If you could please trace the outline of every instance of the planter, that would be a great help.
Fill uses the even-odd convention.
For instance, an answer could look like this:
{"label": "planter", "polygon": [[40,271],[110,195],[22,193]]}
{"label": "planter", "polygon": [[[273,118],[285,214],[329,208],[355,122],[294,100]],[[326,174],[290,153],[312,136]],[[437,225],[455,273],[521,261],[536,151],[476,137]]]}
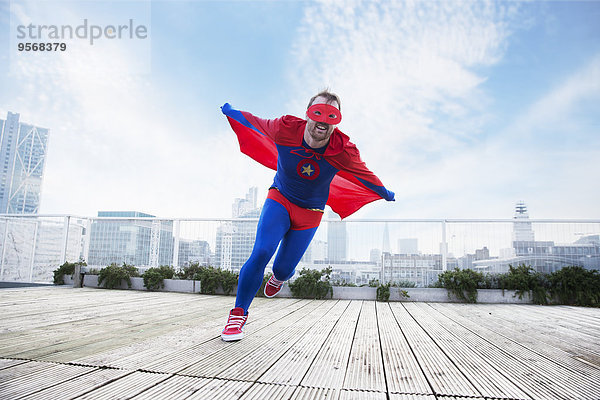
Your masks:
{"label": "planter", "polygon": [[[463,302],[443,288],[402,288],[390,287],[390,301],[418,302]],[[520,300],[515,291],[495,289],[479,289],[477,303],[505,303],[532,304],[531,297],[527,294]],[[350,300],[376,300],[377,287],[351,287],[333,286],[333,299]],[[164,279],[164,288],[157,291],[167,292],[200,293],[200,281]],[[98,275],[85,274],[82,286],[89,287],[98,287]],[[131,278],[132,285],[131,290],[147,290],[143,285],[143,278]],[[289,285],[285,284],[277,296],[281,298],[293,298]],[[406,291],[410,297],[400,297],[400,290]],[[124,281],[118,289],[129,289]],[[224,295],[220,287],[215,294]],[[236,286],[230,295],[235,295],[237,288]],[[65,277],[65,284],[68,278]]]}
{"label": "planter", "polygon": [[192,280],[185,280],[163,279],[164,287],[160,291],[174,292],[191,293],[200,293],[200,281]]}
{"label": "planter", "polygon": [[[193,280],[181,280],[165,279],[163,282],[165,287],[156,291],[170,292],[193,293],[200,293],[200,282]],[[139,277],[133,277],[131,280],[132,285],[130,289],[124,280],[118,289],[148,290],[144,287],[143,278]],[[84,274],[83,287],[92,287],[96,288],[100,287],[98,284],[98,275],[94,275]]]}

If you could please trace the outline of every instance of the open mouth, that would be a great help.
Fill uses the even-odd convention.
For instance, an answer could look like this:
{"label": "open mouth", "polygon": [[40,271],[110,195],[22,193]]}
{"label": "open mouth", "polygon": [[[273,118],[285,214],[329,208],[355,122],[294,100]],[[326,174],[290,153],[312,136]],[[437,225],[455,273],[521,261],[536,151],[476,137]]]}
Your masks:
{"label": "open mouth", "polygon": [[323,123],[317,123],[316,126],[316,128],[318,131],[325,132],[328,130],[328,125]]}

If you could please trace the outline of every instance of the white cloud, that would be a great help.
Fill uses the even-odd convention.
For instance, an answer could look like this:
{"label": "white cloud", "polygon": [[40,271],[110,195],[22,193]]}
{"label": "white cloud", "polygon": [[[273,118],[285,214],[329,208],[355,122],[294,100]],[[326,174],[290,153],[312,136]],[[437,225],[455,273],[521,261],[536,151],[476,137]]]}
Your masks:
{"label": "white cloud", "polygon": [[[406,197],[410,203],[421,196],[424,201],[411,204],[412,211],[418,206],[422,212],[441,217],[474,218],[510,217],[512,202],[522,199],[527,201],[533,217],[542,218],[598,218],[597,200],[600,196],[600,187],[594,182],[600,174],[600,166],[597,162],[600,156],[600,139],[597,134],[597,121],[589,125],[578,113],[579,108],[598,103],[600,99],[600,57],[596,56],[544,95],[511,121],[506,128],[486,141],[470,147],[463,152],[442,158],[428,166],[422,166],[404,175],[406,186],[413,188]],[[422,181],[428,182],[428,186],[423,186]]]}
{"label": "white cloud", "polygon": [[[512,6],[485,2],[440,2],[420,1],[336,2],[322,1],[307,7],[295,48],[295,61],[289,75],[296,85],[293,99],[305,99],[325,85],[341,95],[344,120],[340,128],[348,133],[361,150],[364,159],[389,187],[401,193],[417,193],[422,189],[407,186],[403,170],[430,169],[431,161],[462,149],[464,139],[477,136],[486,111],[483,107],[489,101],[479,87],[486,77],[478,70],[496,64],[505,52],[507,38],[510,34],[509,21],[516,12]],[[291,104],[301,111],[304,101]],[[423,176],[415,184],[422,187]]]}
{"label": "white cloud", "polygon": [[[483,132],[494,118],[493,99],[481,88],[487,76],[503,58],[514,30],[532,24],[530,19],[520,19],[520,3],[469,1],[453,2],[419,1],[336,2],[322,1],[307,7],[294,50],[295,58],[289,76],[296,86],[290,105],[301,111],[305,100],[325,85],[341,95],[343,119],[341,127],[358,146],[367,164],[389,188],[397,192],[397,204],[391,205],[379,202],[356,216],[409,217],[499,218],[511,216],[514,202],[523,198],[540,206],[550,195],[559,198],[560,186],[572,188],[573,174],[580,172],[568,165],[566,156],[553,157],[537,154],[537,141],[558,126],[574,128],[574,132],[587,132],[570,112],[574,106],[598,94],[598,76],[597,61],[579,71],[517,118],[502,132]],[[555,201],[555,213],[544,217],[593,216],[590,201],[584,200],[577,216]],[[557,175],[547,172],[556,161],[570,172]],[[537,139],[521,149],[518,144],[523,135],[533,135]],[[587,147],[581,157],[592,157],[595,151]],[[588,164],[588,169],[598,171],[597,167]],[[479,139],[482,133],[492,139]]]}

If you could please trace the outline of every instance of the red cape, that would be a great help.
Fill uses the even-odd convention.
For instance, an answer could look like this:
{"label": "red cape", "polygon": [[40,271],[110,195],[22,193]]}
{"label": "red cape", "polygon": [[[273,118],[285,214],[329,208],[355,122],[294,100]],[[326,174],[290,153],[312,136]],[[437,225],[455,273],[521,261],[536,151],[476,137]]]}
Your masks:
{"label": "red cape", "polygon": [[[348,137],[336,128],[333,133],[323,157],[339,171],[331,183],[327,203],[342,219],[352,214],[366,204],[382,198],[390,201],[394,201],[394,193],[386,189],[378,178],[369,170],[361,159],[358,150],[355,145],[350,142]],[[249,113],[235,110],[227,102],[222,109],[238,139],[241,151],[263,165],[273,170],[277,170],[277,158],[278,154],[276,144],[288,146],[301,146],[306,121],[296,117],[287,115],[277,119],[269,120],[258,118]]]}

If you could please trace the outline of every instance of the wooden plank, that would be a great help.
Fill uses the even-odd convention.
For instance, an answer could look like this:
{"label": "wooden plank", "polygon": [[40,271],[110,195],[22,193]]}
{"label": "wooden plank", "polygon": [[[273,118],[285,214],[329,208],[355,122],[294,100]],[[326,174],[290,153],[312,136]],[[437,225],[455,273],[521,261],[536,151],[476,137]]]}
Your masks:
{"label": "wooden plank", "polygon": [[[496,314],[500,315],[508,321],[514,326],[533,325],[539,328],[535,331],[541,331],[546,335],[555,339],[565,341],[569,347],[572,342],[577,346],[594,352],[600,355],[600,349],[596,334],[590,334],[579,331],[576,325],[570,325],[565,323],[559,318],[551,316],[551,312],[554,307],[538,306],[507,305],[497,309]],[[550,315],[544,314],[546,310]],[[510,308],[506,306],[516,306]]]}
{"label": "wooden plank", "polygon": [[366,391],[348,390],[345,389],[340,392],[339,400],[387,400],[387,396],[385,392]]}
{"label": "wooden plank", "polygon": [[301,382],[301,386],[341,389],[343,385],[355,330],[359,317],[362,305],[362,301],[352,301],[334,328],[321,349]]}
{"label": "wooden plank", "polygon": [[[390,400],[436,400],[436,397],[434,395],[426,394],[404,394],[392,393],[389,397]],[[448,397],[443,397],[444,400],[448,399]]]}
{"label": "wooden plank", "polygon": [[276,399],[289,399],[292,395],[296,388],[292,386],[262,383],[254,383],[240,398],[240,400],[253,400]]}
{"label": "wooden plank", "polygon": [[92,372],[96,368],[59,364],[55,364],[34,373],[21,375],[10,380],[3,380],[0,384],[0,398],[5,399],[17,399],[39,391],[62,383],[86,374]]}
{"label": "wooden plank", "polygon": [[435,394],[446,395],[459,395],[469,397],[476,397],[481,395],[468,379],[443,352],[431,338],[414,320],[401,303],[393,303],[391,307],[397,321],[403,332],[425,375]]}
{"label": "wooden plank", "polygon": [[97,369],[89,373],[76,377],[60,384],[48,387],[40,391],[31,394],[20,400],[69,400],[74,399],[120,378],[132,373],[132,371],[127,371],[112,369]]}
{"label": "wooden plank", "polygon": [[336,302],[333,308],[328,312],[326,316],[311,326],[309,331],[303,336],[287,351],[262,375],[258,379],[259,382],[280,384],[287,385],[299,385],[304,376],[311,366],[315,357],[320,353],[321,348],[342,315],[347,309],[351,301],[344,300]]}
{"label": "wooden plank", "polygon": [[[343,386],[343,389],[367,391],[373,391],[386,392],[387,390],[379,337],[379,333],[374,301],[365,301],[363,304],[355,333]],[[344,396],[342,391],[341,399]]]}
{"label": "wooden plank", "polygon": [[296,390],[292,395],[290,399],[291,400],[339,400],[339,390],[337,389],[316,387],[307,387],[299,386]]}
{"label": "wooden plank", "polygon": [[[165,332],[178,328],[179,323],[191,318],[189,311],[193,311],[193,306],[188,312],[180,307],[173,307],[176,303],[166,303],[153,314],[153,318],[149,319],[145,315],[134,309],[123,311],[118,318],[113,314],[106,316],[100,315],[92,321],[86,321],[71,325],[67,324],[54,325],[48,327],[27,332],[21,332],[3,336],[2,341],[10,343],[0,347],[0,354],[19,358],[48,359],[55,361],[76,361],[72,357],[66,356],[61,358],[58,354],[66,350],[71,352],[83,346],[92,344],[92,354],[106,338],[132,342],[140,339],[140,333],[145,332],[146,337],[160,331]],[[57,314],[62,314],[59,309],[44,318],[52,319]],[[85,351],[80,351],[79,358],[86,355]],[[171,309],[179,310],[173,315]],[[133,333],[134,339],[130,340]],[[117,347],[120,343],[114,343]],[[110,343],[106,347],[110,347]]]}
{"label": "wooden plank", "polygon": [[23,363],[14,365],[8,368],[0,369],[0,382],[5,382],[19,377],[37,373],[44,370],[52,367],[57,364],[51,363],[40,362],[34,361],[30,361]]}
{"label": "wooden plank", "polygon": [[[145,357],[140,360],[142,364],[142,369],[157,372],[179,372],[226,347],[234,345],[234,342],[223,342],[220,337],[221,330],[227,319],[227,313],[223,310],[220,317],[220,322],[217,329],[212,330],[210,334],[211,339],[207,341],[201,338],[194,344],[185,346],[184,348],[173,351],[166,350],[162,357],[155,358],[147,364],[142,363],[147,361]],[[309,301],[293,299],[278,299],[272,303],[270,307],[261,307],[256,310],[252,308],[245,330],[246,335],[250,335],[254,332],[264,328],[274,321],[296,311],[306,305]]]}
{"label": "wooden plank", "polygon": [[171,375],[163,374],[159,374],[136,371],[121,378],[99,387],[77,398],[83,400],[108,400],[127,399],[135,396],[143,392],[168,379]]}
{"label": "wooden plank", "polygon": [[7,368],[8,368],[21,364],[28,362],[27,360],[11,359],[0,359],[0,370]]}
{"label": "wooden plank", "polygon": [[301,303],[304,305],[293,312],[287,313],[283,313],[277,317],[274,313],[269,325],[260,330],[252,331],[248,329],[244,336],[244,340],[236,342],[222,342],[220,337],[214,340],[219,343],[215,347],[218,350],[189,365],[177,373],[184,375],[210,377],[215,377],[222,373],[229,368],[235,369],[236,364],[256,351],[259,351],[271,338],[280,335],[288,336],[284,331],[289,331],[289,326],[304,318],[318,307],[321,303],[315,301],[307,300]]}
{"label": "wooden plank", "polygon": [[[315,324],[319,324],[323,318],[327,317],[330,311],[338,301],[322,301],[314,300],[315,308],[311,310],[306,307],[306,314],[296,321],[289,321],[287,325],[283,325],[278,329],[274,326],[260,332],[265,334],[254,350],[250,353],[238,360],[228,368],[217,374],[216,377],[224,379],[232,379],[254,381],[258,379],[279,359],[288,353],[289,349],[309,331]],[[281,323],[286,324],[285,319]]]}
{"label": "wooden plank", "polygon": [[485,397],[504,399],[531,399],[517,384],[508,378],[508,374],[499,371],[491,366],[482,356],[461,340],[461,335],[454,335],[452,330],[448,330],[438,322],[437,312],[425,303],[403,303],[406,309],[435,342],[444,353],[461,371],[479,392]]}
{"label": "wooden plank", "polygon": [[[586,371],[593,373],[600,369],[600,356],[597,356],[593,353],[583,350],[572,343],[546,335],[539,330],[523,329],[523,322],[519,322],[511,319],[519,315],[514,313],[501,317],[501,313],[494,310],[493,306],[487,305],[482,305],[482,307],[473,308],[468,315],[469,319],[477,321],[480,325],[498,333],[515,342],[547,358],[555,361],[562,365],[581,371]],[[445,310],[438,304],[430,304],[430,306],[437,310]]]}
{"label": "wooden plank", "polygon": [[429,394],[433,395],[433,392],[421,368],[399,326],[395,319],[388,303],[377,302],[377,314],[386,376],[389,393],[408,393]]}
{"label": "wooden plank", "polygon": [[458,337],[485,358],[490,365],[507,375],[532,397],[536,399],[566,399],[591,398],[600,392],[600,380],[584,378],[559,364],[545,358],[510,340],[498,333],[483,327],[478,322],[460,316],[450,311],[436,314],[438,321],[449,329]]}
{"label": "wooden plank", "polygon": [[157,384],[149,389],[142,392],[133,397],[132,400],[177,400],[187,398],[211,382],[211,379],[202,378],[179,376],[173,376]]}
{"label": "wooden plank", "polygon": [[[139,368],[153,370],[151,364],[155,363],[172,354],[189,351],[194,351],[194,347],[202,343],[219,337],[227,316],[233,298],[226,298],[227,302],[223,303],[219,302],[210,305],[199,312],[190,315],[186,324],[178,324],[172,331],[129,343],[94,354],[76,359],[78,363],[93,365],[106,365],[118,368]],[[256,323],[256,320],[268,315],[268,311],[273,311],[274,305],[269,306],[264,302],[257,301],[252,310],[252,319],[248,322],[249,326]],[[275,308],[283,308],[299,300],[286,299],[286,301],[276,303]],[[172,306],[177,307],[177,303]],[[256,310],[260,310],[257,315]]]}
{"label": "wooden plank", "polygon": [[225,400],[238,399],[252,386],[252,382],[232,381],[216,379],[210,379],[209,383],[194,393],[185,400]]}

